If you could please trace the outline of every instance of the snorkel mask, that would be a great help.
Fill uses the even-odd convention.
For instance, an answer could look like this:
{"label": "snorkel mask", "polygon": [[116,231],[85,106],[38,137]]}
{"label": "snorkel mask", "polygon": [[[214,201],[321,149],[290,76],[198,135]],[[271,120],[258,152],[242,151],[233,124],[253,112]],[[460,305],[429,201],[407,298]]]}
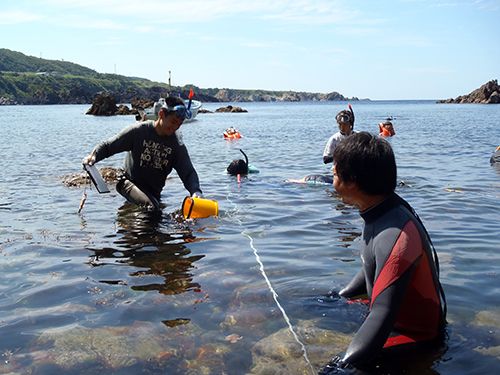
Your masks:
{"label": "snorkel mask", "polygon": [[187,108],[183,105],[178,105],[174,107],[167,107],[168,111],[173,112],[175,112],[176,116],[181,119],[191,119],[192,115],[192,112]]}
{"label": "snorkel mask", "polygon": [[346,112],[342,112],[344,113],[339,113],[336,117],[337,124],[338,123],[342,123],[347,122],[353,123],[353,121],[350,114]]}
{"label": "snorkel mask", "polygon": [[185,105],[178,105],[173,107],[167,106],[167,110],[171,112],[175,112],[176,116],[181,119],[191,119],[192,117],[192,113],[190,109],[192,103],[192,99],[194,95],[192,90],[190,90],[189,98],[189,102],[187,107],[187,109]]}

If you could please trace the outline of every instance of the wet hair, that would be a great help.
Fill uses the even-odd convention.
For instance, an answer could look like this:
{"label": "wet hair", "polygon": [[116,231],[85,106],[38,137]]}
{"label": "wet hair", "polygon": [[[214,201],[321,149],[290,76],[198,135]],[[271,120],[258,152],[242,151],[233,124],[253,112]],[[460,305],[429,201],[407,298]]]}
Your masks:
{"label": "wet hair", "polygon": [[338,144],[334,151],[333,157],[335,161],[335,169],[338,177],[346,183],[355,182],[361,191],[368,195],[386,195],[392,193],[396,187],[397,175],[397,170],[394,153],[389,143],[384,139],[373,135],[367,132],[361,132],[353,134],[342,141]]}
{"label": "wet hair", "polygon": [[178,105],[184,105],[184,101],[179,97],[173,96],[168,96],[165,100],[166,104],[170,107],[174,107]]}
{"label": "wet hair", "polygon": [[248,158],[246,154],[240,149],[239,151],[244,155],[245,159],[245,161],[241,159],[233,160],[227,168],[227,172],[232,175],[235,176],[239,174],[244,175],[248,174]]}

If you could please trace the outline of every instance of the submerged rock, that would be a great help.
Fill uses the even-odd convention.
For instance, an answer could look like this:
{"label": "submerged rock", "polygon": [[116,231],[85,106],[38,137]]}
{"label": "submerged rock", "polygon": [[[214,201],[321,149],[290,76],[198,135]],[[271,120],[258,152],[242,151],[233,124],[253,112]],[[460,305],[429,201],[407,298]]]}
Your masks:
{"label": "submerged rock", "polygon": [[301,345],[295,338],[288,327],[282,329],[274,334],[263,339],[256,343],[252,349],[253,365],[251,369],[252,374],[280,375],[317,373],[328,361],[332,357],[346,348],[354,336],[354,334],[346,334],[317,327],[317,321],[308,320],[306,321],[299,321],[297,326],[294,326],[294,330],[300,342],[304,345],[305,354]]}
{"label": "submerged rock", "polygon": [[[484,327],[488,328],[488,332],[494,340],[492,342],[498,343],[500,340],[500,308],[495,309],[487,310],[477,313],[475,318],[471,325],[473,326]],[[496,345],[497,346],[488,346],[490,347],[479,346],[473,350],[484,355],[496,357],[500,360],[500,346]]]}
{"label": "submerged rock", "polygon": [[157,324],[136,322],[133,326],[106,327],[93,329],[79,326],[62,331],[44,333],[32,343],[29,354],[15,354],[10,359],[9,369],[12,371],[26,365],[27,360],[31,361],[26,373],[38,373],[43,369],[52,368],[55,372],[63,370],[69,373],[91,373],[93,368],[100,373],[126,370],[129,374],[138,369],[153,368],[163,368],[170,374],[216,374],[228,373],[223,358],[231,353],[232,345],[225,338],[214,335],[201,334],[200,328],[192,323],[174,328],[166,328]]}

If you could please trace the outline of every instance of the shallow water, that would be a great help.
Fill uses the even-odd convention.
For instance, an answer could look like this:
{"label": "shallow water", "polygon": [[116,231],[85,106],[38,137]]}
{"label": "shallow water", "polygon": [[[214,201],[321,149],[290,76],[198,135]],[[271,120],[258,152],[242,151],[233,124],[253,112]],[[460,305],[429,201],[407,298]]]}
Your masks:
{"label": "shallow water", "polygon": [[[360,268],[359,250],[362,222],[356,209],[342,204],[331,187],[288,184],[283,181],[315,173],[332,174],[321,160],[326,141],[335,130],[334,115],[348,106],[346,102],[306,103],[237,103],[249,113],[199,114],[194,122],[182,126],[182,134],[200,178],[205,197],[219,201],[220,216],[184,222],[178,215],[186,191],[174,172],[161,195],[165,208],[159,218],[138,211],[114,191],[100,195],[92,188],[81,214],[77,213],[84,189],[63,186],[61,176],[81,170],[81,161],[97,143],[113,135],[134,120],[132,116],[101,118],[84,115],[89,106],[0,106],[0,130],[2,134],[0,196],[0,294],[0,373],[39,374],[99,373],[218,374],[314,374],[331,357],[344,350],[366,313],[365,308],[327,298],[330,290],[340,290]],[[447,297],[449,326],[444,347],[397,361],[379,362],[380,369],[368,369],[366,373],[448,374],[490,373],[500,365],[499,213],[500,193],[500,169],[489,165],[490,156],[499,144],[500,106],[467,104],[437,104],[427,101],[352,102],[356,117],[355,129],[378,132],[378,122],[393,115],[396,133],[390,140],[398,162],[398,179],[406,183],[397,190],[417,211],[429,231],[440,258],[442,283]],[[239,147],[247,153],[251,163],[261,171],[239,181],[224,172],[231,160],[240,158]],[[225,142],[221,133],[232,124],[245,137]],[[123,154],[100,162],[98,166],[120,167]],[[207,102],[203,107],[212,111],[228,104]]]}

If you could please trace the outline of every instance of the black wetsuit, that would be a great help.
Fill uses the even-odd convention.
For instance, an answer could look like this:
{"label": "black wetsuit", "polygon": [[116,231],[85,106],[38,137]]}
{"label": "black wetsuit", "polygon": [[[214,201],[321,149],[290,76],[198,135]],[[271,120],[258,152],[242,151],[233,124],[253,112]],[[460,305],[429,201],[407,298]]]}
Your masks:
{"label": "black wetsuit", "polygon": [[436,338],[444,328],[446,311],[444,297],[438,277],[437,257],[426,232],[419,219],[412,214],[411,207],[401,198],[394,193],[380,203],[360,213],[365,222],[362,238],[361,255],[363,266],[347,287],[340,292],[341,297],[351,298],[367,293],[370,300],[370,312],[346,351],[343,361],[352,364],[366,363],[384,348],[401,344],[417,342]]}
{"label": "black wetsuit", "polygon": [[333,179],[329,177],[322,175],[316,174],[312,174],[314,175],[309,175],[305,177],[304,176],[304,181],[307,182],[315,183],[328,184],[333,184]]}
{"label": "black wetsuit", "polygon": [[491,165],[492,164],[500,164],[500,145],[491,157],[490,160]]}
{"label": "black wetsuit", "polygon": [[195,191],[201,193],[198,176],[192,164],[186,148],[179,140],[176,133],[169,136],[161,136],[157,133],[153,121],[146,121],[129,125],[112,138],[97,145],[94,151],[96,162],[121,152],[128,151],[122,166],[123,175],[117,184],[117,191],[133,203],[152,209],[159,209],[159,203],[161,192],[168,176],[174,168],[183,182],[185,187],[192,195]]}

